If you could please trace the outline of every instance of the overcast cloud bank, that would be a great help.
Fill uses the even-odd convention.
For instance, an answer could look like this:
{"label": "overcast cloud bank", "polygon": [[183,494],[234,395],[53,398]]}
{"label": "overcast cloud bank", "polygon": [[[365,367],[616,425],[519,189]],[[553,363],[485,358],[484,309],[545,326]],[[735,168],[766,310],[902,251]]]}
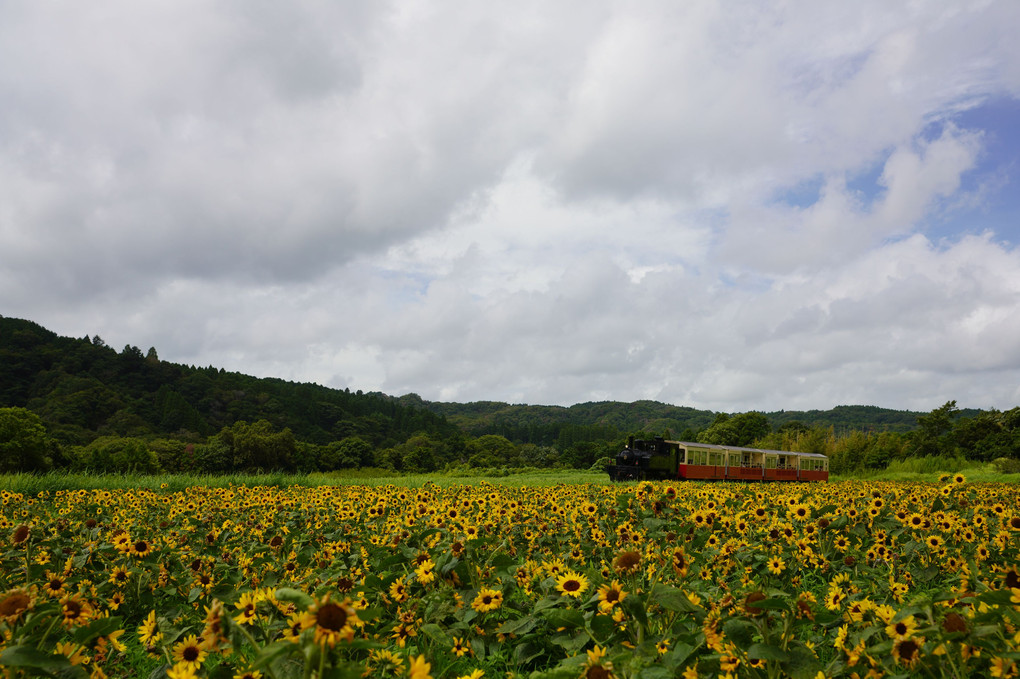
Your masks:
{"label": "overcast cloud bank", "polygon": [[[3,4],[0,20],[0,314],[28,318],[67,335],[100,334],[110,345],[156,346],[163,359],[356,389],[420,393],[425,399],[557,403],[644,398],[727,411],[865,404],[926,410],[953,398],[965,406],[1007,408],[1020,403],[1020,203],[1015,160],[994,153],[1017,139],[1020,90],[1020,3],[1000,2],[718,3],[518,3],[504,10],[477,3],[189,3]],[[968,121],[984,110],[1013,113],[978,126]]]}

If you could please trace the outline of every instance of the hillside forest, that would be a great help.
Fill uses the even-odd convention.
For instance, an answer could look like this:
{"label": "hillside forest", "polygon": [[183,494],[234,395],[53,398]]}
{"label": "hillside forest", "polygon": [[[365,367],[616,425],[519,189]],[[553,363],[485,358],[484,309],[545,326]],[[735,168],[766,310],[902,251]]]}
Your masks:
{"label": "hillside forest", "polygon": [[836,473],[885,468],[890,462],[918,457],[957,457],[985,461],[1020,461],[1020,406],[1007,411],[960,409],[953,400],[927,413],[845,405],[827,411],[719,413],[651,401],[583,403],[568,407],[505,404],[497,402],[453,403],[430,402],[413,393],[398,397],[245,375],[220,368],[189,366],[161,360],[155,348],[109,347],[100,337],[64,338],[28,320],[0,317],[0,473],[49,470],[211,473],[276,470],[302,472],[371,467],[414,473],[482,469],[492,472],[518,467],[588,468],[603,465],[622,448],[628,435],[822,453],[830,456],[830,469]]}

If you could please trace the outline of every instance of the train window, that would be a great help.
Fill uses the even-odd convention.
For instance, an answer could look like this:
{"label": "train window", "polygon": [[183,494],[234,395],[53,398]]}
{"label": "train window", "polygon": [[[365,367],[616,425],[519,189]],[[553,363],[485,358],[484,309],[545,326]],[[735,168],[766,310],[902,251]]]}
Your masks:
{"label": "train window", "polygon": [[768,455],[770,456],[766,456],[766,468],[773,469],[777,467],[777,456],[773,455]]}

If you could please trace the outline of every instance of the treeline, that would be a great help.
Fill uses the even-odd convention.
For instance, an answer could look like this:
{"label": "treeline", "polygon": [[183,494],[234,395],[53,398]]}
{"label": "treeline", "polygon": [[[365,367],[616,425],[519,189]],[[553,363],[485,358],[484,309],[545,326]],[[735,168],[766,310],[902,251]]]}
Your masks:
{"label": "treeline", "polygon": [[927,414],[862,406],[841,406],[828,411],[717,413],[650,401],[581,403],[570,407],[514,405],[499,402],[433,403],[412,394],[399,397],[247,376],[211,367],[186,366],[160,360],[154,347],[145,352],[129,345],[117,352],[98,337],[62,338],[34,323],[0,316],[0,472],[62,468],[103,471],[213,472],[254,470],[321,471],[358,467],[378,467],[409,472],[474,468],[549,467],[596,468],[616,456],[630,435],[824,453],[836,474],[887,466],[890,462],[919,457],[961,457],[972,460],[1020,459],[1020,409],[1000,411],[959,410],[953,401]]}
{"label": "treeline", "polygon": [[[638,431],[673,432],[680,440],[690,440],[714,423],[719,413],[645,400],[628,403],[611,401],[581,403],[569,407],[524,405],[487,401],[464,403],[426,402],[414,393],[398,398],[398,402],[427,409],[444,417],[470,435],[499,434],[517,443],[560,446],[573,440],[616,440],[621,433]],[[784,411],[760,413],[774,431],[791,422],[810,427],[831,427],[838,433],[856,430],[875,432],[907,432],[917,428],[917,418],[925,413],[866,406],[838,406],[830,410]],[[975,415],[981,411],[969,410],[960,414]]]}
{"label": "treeline", "polygon": [[[837,474],[847,474],[873,469],[885,469],[892,463],[921,458],[961,459],[982,462],[995,462],[1001,471],[1020,472],[1020,406],[1006,411],[960,411],[953,400],[917,418],[917,428],[908,432],[871,432],[855,430],[836,433],[834,427],[808,426],[799,422],[790,422],[753,440],[752,446],[757,447],[826,454],[830,461],[830,471]],[[964,412],[977,413],[967,417]]]}
{"label": "treeline", "polygon": [[192,434],[184,437],[101,435],[84,444],[68,444],[50,436],[45,422],[37,413],[22,407],[0,408],[0,473],[44,471],[55,469],[109,473],[212,473],[266,471],[307,472],[372,467],[410,473],[483,469],[496,474],[500,469],[568,467],[589,468],[618,444],[584,442],[562,451],[554,447],[512,443],[503,436],[489,435],[473,438],[456,435],[443,438],[421,431],[394,445],[381,447],[356,434],[322,444],[299,439],[290,428],[278,429],[265,419],[250,423],[242,419],[210,436],[199,439]]}
{"label": "treeline", "polygon": [[298,440],[322,445],[356,435],[378,448],[394,445],[421,431],[442,439],[461,435],[458,427],[426,409],[409,407],[378,394],[367,394],[269,378],[257,378],[212,367],[193,367],[160,360],[154,347],[145,352],[130,345],[117,352],[98,337],[77,339],[61,337],[29,321],[0,317],[0,407],[25,407],[41,416],[51,437],[63,445],[87,445],[100,436],[144,438],[167,437],[198,443],[239,422],[267,421],[275,430],[289,429]]}

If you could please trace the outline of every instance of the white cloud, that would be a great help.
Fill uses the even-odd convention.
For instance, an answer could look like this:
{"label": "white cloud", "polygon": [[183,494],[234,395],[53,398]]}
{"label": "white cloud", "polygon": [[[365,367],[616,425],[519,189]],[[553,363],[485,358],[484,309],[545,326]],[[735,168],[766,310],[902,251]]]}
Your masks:
{"label": "white cloud", "polygon": [[[100,334],[112,345],[154,345],[166,359],[365,390],[416,391],[431,399],[496,399],[567,404],[592,399],[653,398],[724,410],[821,407],[854,402],[927,409],[953,397],[965,405],[1009,407],[1017,401],[1020,264],[1015,246],[990,233],[939,240],[928,225],[988,204],[995,187],[964,188],[997,131],[960,127],[957,114],[993,97],[1020,97],[1017,3],[1001,2],[728,4],[522,3],[506,9],[471,3],[147,3],[5,6],[0,13],[0,313],[28,317],[69,335]],[[776,198],[817,184],[819,194],[788,203]],[[876,176],[875,190],[860,189],[860,176]]]}

